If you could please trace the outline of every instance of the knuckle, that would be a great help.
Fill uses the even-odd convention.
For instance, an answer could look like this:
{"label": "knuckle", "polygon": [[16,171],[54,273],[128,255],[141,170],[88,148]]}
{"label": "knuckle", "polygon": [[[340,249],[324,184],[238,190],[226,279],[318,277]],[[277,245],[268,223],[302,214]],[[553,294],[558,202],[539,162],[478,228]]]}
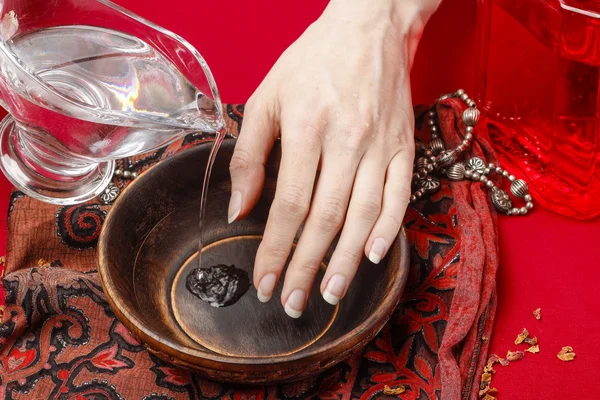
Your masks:
{"label": "knuckle", "polygon": [[251,157],[249,152],[245,150],[240,148],[235,150],[233,155],[231,159],[229,167],[230,173],[235,173],[248,170],[250,165],[250,161]]}
{"label": "knuckle", "polygon": [[[397,202],[398,200],[404,209],[406,206],[409,202],[411,194],[411,190],[409,186],[407,185],[400,185],[396,190],[396,194]],[[404,212],[403,208],[402,212]]]}
{"label": "knuckle", "polygon": [[319,260],[305,260],[294,267],[296,274],[306,277],[310,278],[316,275],[320,265],[321,261]]}
{"label": "knuckle", "polygon": [[281,195],[279,198],[278,203],[279,211],[283,212],[285,215],[293,217],[303,217],[307,214],[309,206],[309,195],[310,191],[302,185],[296,182],[286,184]]}
{"label": "knuckle", "polygon": [[381,195],[375,192],[370,192],[359,202],[358,207],[358,212],[361,219],[371,222],[375,221],[380,214],[382,205],[381,204]]}
{"label": "knuckle", "polygon": [[284,260],[288,258],[289,252],[288,246],[283,243],[278,242],[268,240],[270,241],[263,241],[261,245],[261,252],[265,255],[270,259]]}
{"label": "knuckle", "polygon": [[342,248],[344,249],[340,249],[340,257],[342,261],[349,264],[354,265],[358,263],[362,257],[363,253],[362,254],[362,249],[346,248]]}
{"label": "knuckle", "polygon": [[400,230],[402,223],[402,219],[401,219],[397,216],[393,214],[383,214],[384,223],[390,227],[391,227],[390,231],[392,231],[396,233]]}
{"label": "knuckle", "polygon": [[314,221],[318,229],[328,233],[337,232],[341,227],[344,220],[346,207],[343,199],[338,196],[330,196],[323,202],[315,213],[314,217]]}

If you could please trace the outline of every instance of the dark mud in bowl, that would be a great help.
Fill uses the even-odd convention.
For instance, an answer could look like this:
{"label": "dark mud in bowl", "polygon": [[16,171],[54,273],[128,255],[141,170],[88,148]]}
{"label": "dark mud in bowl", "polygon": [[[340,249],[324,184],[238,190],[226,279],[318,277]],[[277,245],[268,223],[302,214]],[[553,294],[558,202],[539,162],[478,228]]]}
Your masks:
{"label": "dark mud in bowl", "polygon": [[186,278],[197,265],[196,261],[201,183],[211,143],[203,144],[175,155],[152,168],[133,182],[116,201],[104,225],[99,244],[99,270],[105,293],[118,318],[156,355],[176,365],[200,371],[212,379],[242,383],[270,383],[300,379],[332,366],[361,348],[382,328],[399,300],[407,276],[408,254],[406,239],[400,235],[387,258],[376,266],[364,258],[354,281],[338,308],[327,304],[319,294],[319,283],[335,245],[335,241],[326,257],[303,316],[295,321],[286,315],[279,300],[281,282],[271,301],[265,304],[259,302],[252,281],[253,263],[274,194],[280,157],[279,146],[274,149],[268,162],[266,184],[260,201],[248,218],[230,225],[226,222],[230,190],[228,165],[236,141],[228,140],[223,143],[213,170],[206,211],[202,267],[221,265],[232,266],[248,274],[251,286],[239,299],[226,307],[215,307],[191,293],[186,286]]}

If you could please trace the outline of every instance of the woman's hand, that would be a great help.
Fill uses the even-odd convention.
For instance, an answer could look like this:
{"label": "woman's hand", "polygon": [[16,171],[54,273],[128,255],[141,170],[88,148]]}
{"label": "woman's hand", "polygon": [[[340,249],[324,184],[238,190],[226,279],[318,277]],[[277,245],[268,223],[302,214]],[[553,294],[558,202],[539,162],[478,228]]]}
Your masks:
{"label": "woman's hand", "polygon": [[426,21],[437,7],[439,0],[332,0],[323,14],[280,58],[246,105],[244,121],[231,163],[232,193],[229,209],[230,222],[246,216],[259,199],[265,176],[264,165],[276,138],[281,134],[282,158],[275,195],[263,239],[255,259],[254,280],[261,302],[270,299],[287,260],[298,228],[306,223],[286,273],[281,300],[289,316],[296,318],[303,312],[317,271],[336,234],[343,230],[320,287],[325,301],[335,304],[345,295],[364,252],[373,263],[379,263],[397,237],[409,199],[414,152],[413,129],[414,122],[410,89],[409,74],[416,48]]}

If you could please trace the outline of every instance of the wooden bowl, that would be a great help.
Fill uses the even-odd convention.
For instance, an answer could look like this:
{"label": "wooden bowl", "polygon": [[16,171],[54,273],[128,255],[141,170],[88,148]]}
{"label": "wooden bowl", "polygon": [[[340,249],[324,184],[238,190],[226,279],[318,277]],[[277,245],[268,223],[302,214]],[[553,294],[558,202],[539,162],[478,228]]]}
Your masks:
{"label": "wooden bowl", "polygon": [[[105,222],[99,243],[99,271],[106,296],[118,318],[153,354],[175,365],[198,371],[215,380],[230,382],[259,384],[295,380],[317,373],[343,360],[362,347],[380,331],[399,301],[407,275],[409,253],[404,235],[399,235],[387,258],[376,266],[364,258],[354,281],[343,300],[335,307],[325,303],[319,292],[319,283],[336,242],[332,244],[315,284],[303,316],[295,321],[285,314],[279,300],[281,281],[270,303],[259,303],[253,286],[235,303],[226,307],[214,307],[189,292],[185,284],[186,277],[197,265],[198,228],[201,185],[211,143],[206,143],[180,153],[158,164],[133,181],[116,201]],[[228,225],[227,218],[230,183],[228,167],[236,141],[228,140],[223,143],[214,166],[209,192],[203,234],[202,267],[219,264],[230,265],[247,272],[251,282],[253,264],[274,193],[281,152],[277,145],[267,164],[265,189],[259,202],[247,219]]]}

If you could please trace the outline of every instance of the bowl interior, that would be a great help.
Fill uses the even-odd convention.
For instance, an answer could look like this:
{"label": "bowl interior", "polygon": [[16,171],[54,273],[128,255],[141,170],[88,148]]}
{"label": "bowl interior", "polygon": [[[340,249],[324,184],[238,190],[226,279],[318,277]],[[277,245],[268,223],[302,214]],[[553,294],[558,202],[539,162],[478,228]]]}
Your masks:
{"label": "bowl interior", "polygon": [[[319,283],[337,241],[332,244],[310,294],[307,308],[301,318],[294,320],[286,315],[279,300],[281,281],[270,303],[259,303],[253,284],[238,301],[225,307],[215,307],[193,295],[187,288],[185,282],[191,271],[198,266],[199,208],[202,178],[211,144],[207,143],[185,151],[162,162],[139,177],[118,199],[106,222],[100,243],[100,271],[105,289],[117,313],[127,326],[171,350],[171,354],[181,354],[221,362],[261,364],[313,356],[321,351],[331,351],[334,347],[354,344],[362,339],[355,335],[363,328],[374,328],[376,321],[387,318],[399,298],[406,275],[406,256],[401,263],[400,252],[407,253],[400,239],[391,253],[392,263],[387,259],[375,266],[364,257],[355,279],[344,299],[335,307],[326,303],[319,293]],[[232,265],[248,274],[251,285],[253,263],[274,194],[280,155],[278,145],[273,151],[266,167],[266,180],[261,199],[247,218],[232,224],[227,224],[227,212],[230,193],[229,165],[235,142],[229,139],[223,143],[213,169],[202,232],[204,244],[201,260],[203,269],[217,264]]]}

